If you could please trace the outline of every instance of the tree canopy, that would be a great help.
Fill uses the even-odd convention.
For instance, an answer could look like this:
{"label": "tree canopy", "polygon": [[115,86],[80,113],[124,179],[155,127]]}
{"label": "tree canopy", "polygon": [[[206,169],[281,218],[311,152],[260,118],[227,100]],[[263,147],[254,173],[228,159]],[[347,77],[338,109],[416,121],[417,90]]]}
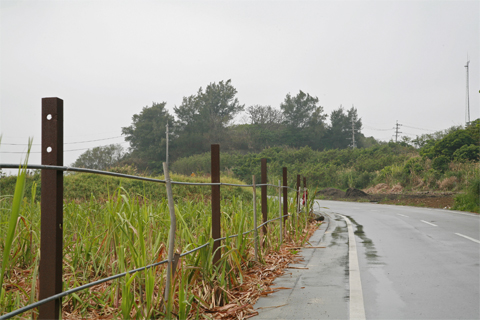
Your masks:
{"label": "tree canopy", "polygon": [[105,170],[115,165],[123,158],[124,154],[123,147],[119,144],[110,144],[110,145],[92,148],[82,153],[72,165],[74,167],[93,169],[100,170]]}
{"label": "tree canopy", "polygon": [[208,85],[204,92],[201,87],[195,95],[184,97],[181,105],[174,108],[174,110],[178,120],[176,130],[178,138],[177,153],[182,154],[193,152],[197,153],[208,151],[211,143],[221,143],[226,141],[228,136],[227,126],[239,112],[244,111],[244,105],[241,105],[236,97],[237,91],[231,84],[231,80],[227,80],[226,82],[212,83]]}
{"label": "tree canopy", "polygon": [[[317,97],[301,90],[295,95],[288,93],[277,108],[269,105],[252,105],[247,108],[239,102],[236,89],[232,84],[231,80],[209,83],[205,88],[200,87],[195,94],[184,96],[180,105],[173,107],[173,115],[166,109],[166,102],[152,104],[143,108],[140,113],[133,115],[131,125],[121,129],[125,139],[130,143],[129,154],[123,162],[135,164],[138,169],[162,173],[162,163],[166,157],[165,128],[168,122],[170,130],[169,156],[172,161],[178,158],[208,152],[212,143],[220,143],[223,151],[233,150],[241,152],[259,152],[266,148],[281,146],[297,148],[308,146],[314,150],[320,150],[352,147],[352,130],[354,130],[358,148],[364,145],[372,146],[378,142],[372,138],[365,138],[361,132],[362,124],[356,108],[346,110],[341,107],[327,116]],[[234,124],[233,120],[243,111],[248,119],[245,124]],[[330,117],[330,123],[326,122]]]}
{"label": "tree canopy", "polygon": [[148,169],[155,172],[163,172],[162,164],[166,159],[166,125],[168,124],[171,129],[174,125],[174,118],[166,109],[166,102],[158,103],[153,102],[151,107],[144,107],[139,114],[134,114],[132,118],[132,126],[122,128],[122,134],[125,135],[125,140],[130,142],[130,158],[136,159],[136,163],[143,169]]}

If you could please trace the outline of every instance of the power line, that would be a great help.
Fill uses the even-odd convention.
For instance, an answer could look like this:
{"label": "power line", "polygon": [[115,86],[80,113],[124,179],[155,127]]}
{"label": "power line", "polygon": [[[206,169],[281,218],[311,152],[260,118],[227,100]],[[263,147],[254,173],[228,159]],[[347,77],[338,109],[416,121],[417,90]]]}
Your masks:
{"label": "power line", "polygon": [[[100,146],[87,148],[73,149],[68,150],[64,150],[64,152],[68,152],[79,151],[91,149],[99,147],[104,147],[109,145],[102,145]],[[4,151],[0,151],[0,153],[17,154],[24,154],[27,152],[16,152]],[[29,153],[41,153],[41,151],[32,151]],[[129,143],[125,141],[118,144],[122,144]]]}
{"label": "power line", "polygon": [[380,129],[367,126],[364,126],[364,128],[372,130],[381,131],[390,131],[394,128],[384,129]]}
{"label": "power line", "polygon": [[[84,141],[70,142],[66,142],[63,144],[79,144],[84,143],[101,141],[114,139],[122,137],[123,136],[115,136],[117,137],[112,137],[100,139],[90,140]],[[18,143],[0,143],[0,145],[13,145],[26,146],[29,144],[22,143],[24,144]],[[34,145],[39,146],[42,144],[31,144]]]}
{"label": "power line", "polygon": [[85,141],[71,142],[64,143],[67,144],[77,144],[91,142],[101,141],[114,139],[122,137],[123,136],[118,136],[114,137],[99,139]]}
{"label": "power line", "polygon": [[403,126],[405,127],[415,129],[427,131],[435,132],[436,130],[421,128],[415,127],[404,125]]}

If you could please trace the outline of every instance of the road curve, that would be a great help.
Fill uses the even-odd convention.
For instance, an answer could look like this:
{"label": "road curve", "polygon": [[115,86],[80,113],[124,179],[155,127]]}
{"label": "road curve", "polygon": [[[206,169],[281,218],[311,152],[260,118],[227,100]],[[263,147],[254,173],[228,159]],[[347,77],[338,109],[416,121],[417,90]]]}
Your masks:
{"label": "road curve", "polygon": [[322,211],[331,215],[340,214],[346,216],[352,221],[357,244],[359,266],[366,314],[366,319],[480,319],[480,219],[478,215],[438,209],[384,205],[365,203],[330,201],[318,201]]}

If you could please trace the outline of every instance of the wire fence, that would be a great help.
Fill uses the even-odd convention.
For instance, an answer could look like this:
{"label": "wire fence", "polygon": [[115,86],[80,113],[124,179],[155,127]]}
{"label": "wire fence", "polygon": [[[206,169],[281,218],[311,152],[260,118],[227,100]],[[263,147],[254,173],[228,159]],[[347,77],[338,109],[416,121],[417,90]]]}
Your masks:
{"label": "wire fence", "polygon": [[[103,283],[123,277],[127,275],[146,270],[169,262],[168,259],[156,263],[107,277],[57,294],[23,307],[7,314],[0,316],[0,320],[8,319],[18,315],[49,302],[69,295],[76,292],[84,290]],[[27,164],[24,168],[38,170],[48,170],[65,171],[87,173],[111,176],[165,184],[166,180],[130,175],[106,171],[82,168],[64,166]],[[268,186],[280,189],[289,189],[297,192],[297,190],[288,186],[284,186],[265,183],[263,184],[245,184],[219,183],[195,183],[176,181],[171,181],[172,184],[181,185],[216,186],[254,187]],[[287,214],[266,221],[254,228],[241,234],[243,236],[261,228],[269,223],[290,216]],[[212,243],[208,242],[204,244],[184,253],[180,254],[180,257],[184,257],[210,245]],[[220,241],[241,236],[238,234],[213,239],[213,243]],[[14,164],[0,164],[0,169],[6,168],[11,169],[19,168],[19,166]]]}
{"label": "wire fence", "polygon": [[[35,170],[44,169],[48,169],[62,171],[72,172],[89,173],[109,176],[132,179],[137,180],[151,182],[161,183],[165,184],[166,180],[145,177],[125,174],[107,171],[98,170],[94,169],[80,168],[64,166],[46,165],[42,165],[28,164],[25,168]],[[223,182],[215,183],[195,183],[189,182],[171,181],[172,184],[179,185],[186,185],[209,186],[224,186],[247,187],[253,187],[253,184],[241,184],[221,183]],[[12,164],[0,164],[0,169],[18,169],[20,165]],[[257,187],[265,186],[278,187],[277,185],[264,183],[266,184],[256,184]],[[288,186],[281,186],[281,188],[286,188],[295,191],[297,190],[293,188]]]}
{"label": "wire fence", "polygon": [[[213,263],[218,262],[220,258],[219,241],[246,235],[255,231],[255,248],[258,241],[258,229],[263,228],[263,237],[267,237],[266,225],[274,221],[284,219],[280,224],[280,231],[288,215],[287,206],[287,189],[294,190],[297,194],[297,213],[300,205],[300,176],[297,174],[297,188],[292,188],[287,185],[287,168],[283,167],[283,185],[267,184],[266,159],[261,159],[262,183],[256,185],[254,175],[252,184],[236,184],[220,182],[220,158],[219,145],[212,145],[212,162],[211,183],[198,183],[175,181],[170,181],[167,164],[164,163],[165,180],[92,169],[63,166],[63,101],[57,98],[43,98],[42,103],[42,165],[31,164],[20,166],[25,169],[42,170],[41,177],[42,192],[41,197],[41,234],[39,287],[40,297],[47,297],[11,312],[0,316],[0,320],[12,318],[34,308],[40,307],[39,319],[52,318],[60,318],[61,298],[79,291],[116,279],[168,263],[167,280],[168,284],[171,276],[170,269],[173,262],[173,247],[172,236],[170,239],[168,259],[135,269],[114,275],[61,292],[62,284],[62,265],[63,257],[62,252],[55,251],[54,248],[63,247],[63,172],[74,172],[96,174],[143,181],[166,184],[171,221],[170,230],[175,238],[175,213],[171,185],[212,186],[212,211],[211,232],[212,240],[178,256],[183,257],[213,244],[212,252],[214,252]],[[220,186],[227,186],[253,188],[254,202],[254,228],[239,234],[221,237],[220,222]],[[266,205],[267,201],[267,187],[274,187],[278,189],[279,216],[267,221]],[[263,223],[256,227],[256,186],[261,188]],[[20,165],[12,164],[0,164],[0,169],[17,169]],[[49,273],[56,275],[53,277],[41,278]],[[167,284],[165,292],[165,297],[169,296]],[[304,188],[306,191],[306,181],[304,177]],[[42,265],[45,261],[49,261],[48,265]],[[282,230],[279,237],[282,243]],[[255,249],[255,259],[258,251]],[[281,195],[283,189],[283,202]],[[45,221],[43,216],[48,216]]]}

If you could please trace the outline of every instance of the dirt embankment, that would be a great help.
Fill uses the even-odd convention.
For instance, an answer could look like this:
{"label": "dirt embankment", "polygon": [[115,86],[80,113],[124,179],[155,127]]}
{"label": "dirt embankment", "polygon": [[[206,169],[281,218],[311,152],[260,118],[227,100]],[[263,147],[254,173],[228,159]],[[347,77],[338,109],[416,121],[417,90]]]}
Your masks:
{"label": "dirt embankment", "polygon": [[339,189],[331,188],[324,189],[317,192],[317,196],[324,199],[333,200],[359,201],[380,203],[385,204],[390,204],[409,205],[426,207],[451,209],[453,203],[455,194],[451,192],[435,192],[427,191],[412,193],[404,193],[403,189],[400,185],[390,186],[384,184],[380,184],[364,190],[350,188],[345,192]]}

